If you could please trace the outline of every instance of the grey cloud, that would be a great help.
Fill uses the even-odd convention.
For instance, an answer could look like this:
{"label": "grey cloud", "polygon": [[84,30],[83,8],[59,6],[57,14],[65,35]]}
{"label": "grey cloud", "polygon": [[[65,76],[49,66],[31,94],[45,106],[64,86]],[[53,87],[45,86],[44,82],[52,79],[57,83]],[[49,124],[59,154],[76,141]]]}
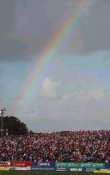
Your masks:
{"label": "grey cloud", "polygon": [[30,0],[18,0],[20,1],[12,0],[4,0],[0,1],[1,13],[0,26],[2,26],[1,30],[0,31],[0,60],[6,59],[10,61],[11,60],[17,60],[21,58],[25,58],[26,59],[28,55],[41,51],[48,43],[50,39],[52,34],[56,32],[59,24],[64,17],[68,15],[67,8],[74,3],[74,7],[76,3],[76,0],[74,0],[74,2],[71,0],[65,1],[67,0],[45,0]]}
{"label": "grey cloud", "polygon": [[1,64],[0,66],[0,81],[1,79],[0,84],[0,89],[3,89],[4,86],[2,82],[2,77],[4,70]]}
{"label": "grey cloud", "polygon": [[109,50],[110,48],[110,9],[110,1],[108,0],[96,0],[93,5],[90,11],[89,15],[88,15],[84,17],[85,19],[76,31],[74,32],[71,31],[70,36],[70,40],[68,41],[64,41],[67,43],[62,47],[60,52],[67,53],[71,53],[82,54],[91,52],[95,52],[101,50]]}
{"label": "grey cloud", "polygon": [[15,12],[16,0],[1,0],[0,3],[0,61],[6,60],[10,61],[11,59],[15,59],[15,57],[18,57],[23,55],[24,51],[25,47],[26,49],[26,44],[25,44],[22,42],[17,40],[12,37],[9,37],[8,35],[11,30],[13,30],[13,29],[15,26],[16,21],[15,16]]}
{"label": "grey cloud", "polygon": [[[9,60],[7,61],[16,60],[27,60],[29,55],[36,53],[42,50],[49,41],[53,33],[57,32],[57,28],[66,17],[74,12],[75,4],[79,1],[73,0],[43,0],[18,0],[20,1],[12,0],[1,0],[0,3],[0,60]],[[66,44],[64,44],[60,50],[60,54],[67,53],[82,53],[93,52],[99,50],[105,50],[110,49],[110,40],[109,42],[110,34],[110,19],[109,21],[110,13],[110,4],[109,0],[97,0],[94,4],[88,17],[76,32],[71,33],[70,39],[66,40]],[[70,11],[66,10],[70,8]]]}
{"label": "grey cloud", "polygon": [[[110,19],[109,21],[110,15],[110,4],[109,0],[96,0],[98,1],[94,1],[94,3],[90,11],[89,15],[85,15],[85,19],[81,24],[81,25],[78,30],[74,32],[74,28],[73,30],[70,34],[70,38],[63,43],[62,44],[61,54],[64,53],[84,53],[93,52],[101,50],[109,50],[110,48],[110,39],[109,41],[110,35]],[[68,3],[64,0],[57,1],[51,1],[49,0],[44,2],[43,0],[38,3],[38,1],[33,1],[33,6],[34,4],[37,9],[38,7],[41,9],[34,13],[38,16],[36,24],[33,17],[33,21],[32,25],[38,25],[37,28],[41,35],[40,38],[37,36],[38,32],[36,34],[36,38],[35,36],[36,41],[33,39],[28,42],[29,46],[31,45],[31,49],[36,47],[36,51],[43,47],[49,39],[53,31],[56,32],[56,27],[58,24],[59,26],[58,21],[62,20],[65,14],[66,18],[68,14],[64,11],[69,3],[72,7],[73,1],[68,1]],[[72,9],[74,12],[74,5],[71,9],[70,15],[72,13]],[[46,28],[43,31],[42,28]],[[31,12],[32,9],[30,9],[30,13]],[[76,1],[74,0],[74,2],[78,2]],[[56,14],[56,10],[57,8],[57,12]],[[30,14],[28,15],[31,16]]]}
{"label": "grey cloud", "polygon": [[86,51],[89,52],[100,50],[109,50],[110,48],[110,1],[108,0],[98,0],[95,5],[91,12],[91,16],[90,14],[88,21],[86,25],[82,27],[81,32],[82,30],[82,35],[85,39],[86,42],[84,50],[86,53]]}
{"label": "grey cloud", "polygon": [[26,47],[26,45],[21,42],[16,40],[16,39],[9,38],[5,36],[1,36],[3,37],[0,37],[1,42],[0,43],[0,60],[4,60],[5,59],[9,61],[12,60],[16,60],[17,57],[17,59],[19,58],[20,60],[20,56],[21,58],[24,54],[24,50]]}
{"label": "grey cloud", "polygon": [[4,34],[10,31],[13,27],[15,20],[14,16],[15,16],[14,8],[16,4],[16,1],[14,0],[9,0],[11,1],[5,0],[1,0],[0,3],[0,37],[3,33]]}
{"label": "grey cloud", "polygon": [[53,33],[56,32],[56,29],[60,20],[63,16],[65,12],[65,8],[66,0],[61,1],[63,0],[57,1],[59,0],[54,1],[48,0],[40,0],[42,1],[36,0],[26,0],[24,4],[19,1],[16,6],[16,21],[17,23],[14,30],[9,35],[14,37],[23,43],[26,43],[28,47],[27,48],[25,53],[30,54],[28,53],[38,52],[44,48],[48,43]]}
{"label": "grey cloud", "polygon": [[35,118],[30,117],[32,118],[31,119],[27,121],[26,118],[27,117],[24,117],[24,121],[27,125],[29,128],[29,129],[31,128],[34,130],[32,131],[39,132],[43,132],[56,131],[60,131],[65,129],[65,128],[64,124],[62,120],[61,121],[56,118],[57,117],[52,118],[48,116],[44,116],[46,117],[44,119],[43,117],[39,115],[38,117],[37,114]]}

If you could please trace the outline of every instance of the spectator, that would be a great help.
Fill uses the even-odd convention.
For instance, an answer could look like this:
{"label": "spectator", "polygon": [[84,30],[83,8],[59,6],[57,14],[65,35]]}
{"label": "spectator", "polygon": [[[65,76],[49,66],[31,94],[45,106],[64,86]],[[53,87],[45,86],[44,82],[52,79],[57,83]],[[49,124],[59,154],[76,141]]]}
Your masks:
{"label": "spectator", "polygon": [[6,136],[2,138],[0,138],[0,161],[32,161],[37,162],[35,161],[46,162],[110,162],[110,130],[101,130],[97,131],[96,130],[92,131],[67,131],[48,133],[37,133],[32,135],[22,136]]}

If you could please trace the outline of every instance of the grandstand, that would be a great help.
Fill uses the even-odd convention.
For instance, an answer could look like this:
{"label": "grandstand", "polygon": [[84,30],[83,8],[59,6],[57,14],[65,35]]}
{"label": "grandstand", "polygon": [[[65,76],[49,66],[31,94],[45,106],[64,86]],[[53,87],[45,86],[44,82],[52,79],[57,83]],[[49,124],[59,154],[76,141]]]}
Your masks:
{"label": "grandstand", "polygon": [[43,162],[91,162],[106,163],[110,163],[110,130],[101,130],[87,131],[83,130],[81,131],[64,131],[60,132],[44,133],[38,133],[29,135],[19,136],[5,136],[2,138],[0,138],[0,161],[22,161]]}

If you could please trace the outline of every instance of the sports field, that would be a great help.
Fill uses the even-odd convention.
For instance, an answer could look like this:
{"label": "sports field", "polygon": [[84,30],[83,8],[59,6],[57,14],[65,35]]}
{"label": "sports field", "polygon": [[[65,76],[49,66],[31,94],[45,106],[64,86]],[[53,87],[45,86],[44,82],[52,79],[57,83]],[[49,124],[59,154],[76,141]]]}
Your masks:
{"label": "sports field", "polygon": [[50,172],[38,171],[0,171],[0,175],[94,175],[92,174],[97,175],[102,175],[103,174],[104,175],[104,173],[89,173],[85,172],[87,173],[77,172],[52,172],[48,171]]}

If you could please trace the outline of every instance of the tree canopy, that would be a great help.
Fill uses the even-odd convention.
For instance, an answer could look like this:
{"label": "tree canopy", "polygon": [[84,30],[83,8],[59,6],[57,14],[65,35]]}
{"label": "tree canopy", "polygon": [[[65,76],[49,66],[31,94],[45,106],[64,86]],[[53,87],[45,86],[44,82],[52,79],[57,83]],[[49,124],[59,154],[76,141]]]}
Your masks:
{"label": "tree canopy", "polygon": [[[22,135],[27,134],[28,130],[28,129],[25,123],[21,122],[17,117],[11,116],[7,116],[3,118],[3,125],[4,133],[8,132],[9,135]],[[0,116],[0,120],[1,122],[1,118]]]}

